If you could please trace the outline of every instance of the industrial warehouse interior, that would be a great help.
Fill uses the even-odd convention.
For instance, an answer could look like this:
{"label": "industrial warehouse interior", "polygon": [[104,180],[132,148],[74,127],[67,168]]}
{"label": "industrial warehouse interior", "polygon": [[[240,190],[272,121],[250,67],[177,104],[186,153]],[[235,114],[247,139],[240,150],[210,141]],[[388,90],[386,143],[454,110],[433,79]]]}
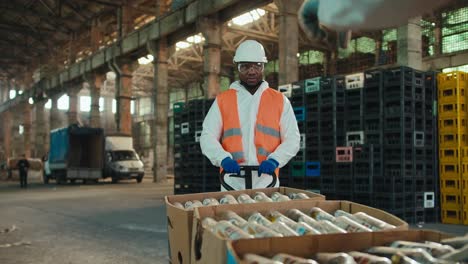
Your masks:
{"label": "industrial warehouse interior", "polygon": [[13,0],[0,2],[0,192],[0,264],[45,263],[193,263],[406,263],[468,263],[468,0],[28,0]]}

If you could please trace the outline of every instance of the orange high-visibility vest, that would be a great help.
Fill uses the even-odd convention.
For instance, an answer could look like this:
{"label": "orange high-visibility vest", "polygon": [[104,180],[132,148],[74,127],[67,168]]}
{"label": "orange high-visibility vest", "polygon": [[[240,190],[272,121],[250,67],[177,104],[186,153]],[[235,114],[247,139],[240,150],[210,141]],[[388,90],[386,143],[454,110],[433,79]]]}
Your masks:
{"label": "orange high-visibility vest", "polygon": [[[263,161],[281,144],[280,129],[280,121],[283,110],[284,102],[283,95],[278,91],[268,88],[262,94],[260,101],[255,128],[254,142],[256,147],[257,155],[257,159],[259,164]],[[237,90],[230,89],[217,96],[217,101],[221,114],[223,122],[223,132],[221,140],[221,144],[226,151],[230,152],[234,160],[241,164],[245,159],[242,143],[241,127],[240,122],[237,103]],[[276,175],[279,176],[279,169],[276,169]]]}

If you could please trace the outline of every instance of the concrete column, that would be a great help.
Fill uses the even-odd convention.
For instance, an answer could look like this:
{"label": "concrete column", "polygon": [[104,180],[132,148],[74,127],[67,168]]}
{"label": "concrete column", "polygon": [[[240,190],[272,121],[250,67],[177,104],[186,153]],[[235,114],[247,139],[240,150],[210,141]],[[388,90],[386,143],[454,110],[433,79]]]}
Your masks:
{"label": "concrete column", "polygon": [[205,39],[204,47],[203,51],[204,67],[204,89],[205,97],[210,98],[215,98],[220,91],[220,76],[219,76],[221,68],[221,29],[222,23],[218,20],[214,18],[201,18],[198,22],[198,26],[203,35]]}
{"label": "concrete column", "polygon": [[402,66],[408,66],[418,70],[422,70],[422,39],[420,21],[422,17],[418,16],[409,20],[407,25],[402,26],[397,29],[397,44],[398,46],[397,63]]}
{"label": "concrete column", "polygon": [[10,111],[6,111],[2,113],[2,118],[3,138],[3,146],[5,158],[7,158],[11,157],[12,153],[11,143],[12,141],[12,133],[11,135],[12,129],[12,115]]}
{"label": "concrete column", "polygon": [[375,39],[375,61],[374,65],[376,66],[380,65],[381,61],[382,52],[383,36],[382,34],[378,34],[378,35]]}
{"label": "concrete column", "polygon": [[279,75],[279,85],[290,83],[298,80],[299,67],[297,55],[299,48],[298,50],[299,31],[297,13],[303,1],[299,0],[274,0],[275,4],[278,6],[279,12]]}
{"label": "concrete column", "polygon": [[99,107],[99,100],[101,93],[101,89],[105,76],[100,74],[95,74],[91,80],[90,81],[91,101],[90,122],[91,127],[101,127],[101,119]]}
{"label": "concrete column", "polygon": [[69,52],[68,56],[69,64],[70,65],[74,64],[76,60],[77,46],[77,40],[75,34],[72,34],[71,38],[69,42]]}
{"label": "concrete column", "polygon": [[442,53],[442,21],[441,14],[437,14],[436,17],[435,25],[434,30],[434,55],[441,55]]}
{"label": "concrete column", "polygon": [[90,36],[91,43],[91,47],[93,51],[93,52],[99,50],[100,43],[103,38],[100,21],[97,19],[92,20]]}
{"label": "concrete column", "polygon": [[132,16],[133,16],[132,8],[130,5],[130,3],[126,3],[128,4],[122,6],[122,30],[123,36],[124,36],[133,31],[133,20]]}
{"label": "concrete column", "polygon": [[328,51],[325,53],[324,64],[324,70],[325,74],[329,76],[336,75],[337,73],[337,59],[338,53],[335,49],[335,51]]}
{"label": "concrete column", "polygon": [[31,157],[32,152],[31,141],[31,136],[32,120],[31,105],[28,103],[24,103],[23,114],[23,128],[24,126],[23,139],[24,153],[27,157]]}
{"label": "concrete column", "polygon": [[12,140],[12,155],[14,156],[18,156],[24,154],[24,146],[22,140],[23,135],[20,135],[19,130],[19,126],[23,124],[22,119],[23,121],[23,114],[22,107],[23,106],[19,105],[12,109],[12,117],[13,117],[11,130]]}
{"label": "concrete column", "polygon": [[116,88],[116,92],[117,108],[116,119],[117,130],[120,132],[131,135],[132,133],[132,122],[130,108],[130,104],[132,93],[132,75],[134,62],[126,61],[119,65],[120,75],[116,81],[121,83]]}
{"label": "concrete column", "polygon": [[115,120],[114,115],[112,112],[112,102],[113,98],[111,97],[106,96],[105,98],[104,96],[104,105],[103,114],[105,121],[105,129],[108,130],[112,131],[116,130]]}
{"label": "concrete column", "polygon": [[156,118],[152,125],[153,155],[153,181],[158,182],[166,180],[167,174],[168,142],[168,116],[169,100],[168,77],[168,66],[167,62],[168,56],[167,43],[165,39],[163,39],[158,42],[153,44],[153,50],[154,62],[153,60],[154,70],[153,111],[156,116]]}
{"label": "concrete column", "polygon": [[68,116],[68,125],[76,123],[78,123],[78,97],[77,95],[79,91],[78,89],[73,88],[68,90],[69,102],[69,109],[67,114]]}
{"label": "concrete column", "polygon": [[4,81],[0,80],[0,103],[1,105],[4,101],[5,103],[5,92],[4,92],[6,88],[5,83]]}
{"label": "concrete column", "polygon": [[60,97],[60,95],[55,95],[51,97],[51,101],[52,103],[50,111],[50,130],[52,130],[60,127],[60,117],[57,102]]}
{"label": "concrete column", "polygon": [[35,117],[36,115],[35,130],[36,134],[35,135],[35,152],[37,157],[43,157],[46,153],[48,149],[48,141],[47,139],[49,134],[46,128],[45,107],[46,101],[44,100],[45,101],[40,101],[35,103]]}

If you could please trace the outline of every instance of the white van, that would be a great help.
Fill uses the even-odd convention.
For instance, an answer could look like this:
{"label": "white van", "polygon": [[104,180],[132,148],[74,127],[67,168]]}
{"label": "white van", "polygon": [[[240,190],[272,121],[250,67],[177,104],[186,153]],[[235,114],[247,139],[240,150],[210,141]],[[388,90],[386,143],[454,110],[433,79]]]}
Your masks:
{"label": "white van", "polygon": [[104,173],[105,177],[111,177],[113,184],[123,179],[136,179],[139,184],[144,176],[144,167],[143,163],[133,148],[133,140],[131,136],[125,135],[107,135],[105,138],[105,164]]}

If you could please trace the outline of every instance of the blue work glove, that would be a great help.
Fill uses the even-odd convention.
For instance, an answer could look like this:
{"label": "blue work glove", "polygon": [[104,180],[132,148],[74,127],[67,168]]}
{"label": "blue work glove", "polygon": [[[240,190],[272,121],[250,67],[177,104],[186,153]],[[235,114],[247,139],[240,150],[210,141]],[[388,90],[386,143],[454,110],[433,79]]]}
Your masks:
{"label": "blue work glove", "polygon": [[221,165],[225,173],[235,173],[239,174],[240,172],[240,167],[238,163],[236,161],[229,157],[226,157],[226,158],[222,160]]}
{"label": "blue work glove", "polygon": [[329,38],[328,35],[334,31],[329,30],[322,26],[318,18],[319,0],[305,0],[298,12],[299,24],[303,30],[310,39],[315,42],[329,42],[335,39],[338,46],[340,48],[346,49],[351,39],[351,31],[338,31],[335,38]]}
{"label": "blue work glove", "polygon": [[302,28],[306,34],[309,38],[318,42],[324,41],[327,36],[327,32],[323,30],[319,23],[318,16],[319,0],[307,0],[303,2],[303,3],[298,13],[299,23]]}
{"label": "blue work glove", "polygon": [[259,176],[264,173],[266,174],[273,175],[273,174],[275,170],[279,165],[279,164],[276,160],[272,159],[268,159],[266,160],[265,160],[260,164],[258,172],[258,176]]}

